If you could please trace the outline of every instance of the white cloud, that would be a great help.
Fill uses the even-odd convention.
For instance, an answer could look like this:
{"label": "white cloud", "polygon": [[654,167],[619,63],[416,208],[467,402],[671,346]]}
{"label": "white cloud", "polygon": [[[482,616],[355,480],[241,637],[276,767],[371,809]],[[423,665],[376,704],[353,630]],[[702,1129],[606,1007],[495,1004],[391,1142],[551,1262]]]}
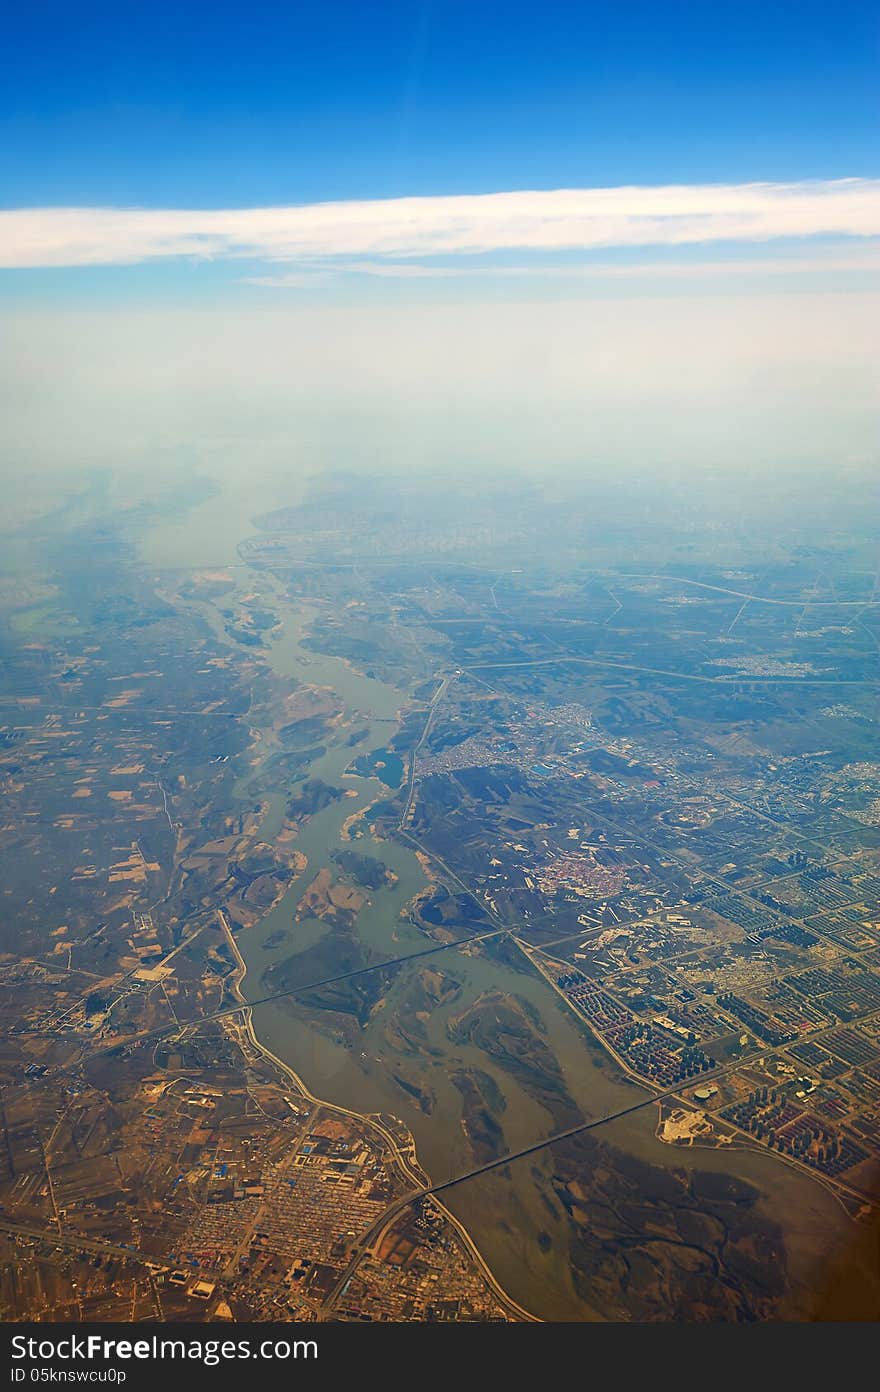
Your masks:
{"label": "white cloud", "polygon": [[843,253],[839,245],[825,248],[822,255],[766,258],[745,257],[725,260],[651,261],[621,264],[602,262],[504,265],[480,264],[433,265],[410,261],[362,261],[358,260],[305,262],[294,272],[282,271],[244,277],[246,283],[273,288],[310,289],[330,283],[341,275],[410,280],[495,278],[504,279],[545,278],[568,281],[673,280],[710,280],[728,277],[751,278],[763,276],[830,274],[846,273],[868,275],[880,273],[880,247],[872,243],[866,251],[854,254]]}
{"label": "white cloud", "polygon": [[0,267],[11,268],[129,264],[166,257],[228,258],[247,257],[289,262],[332,257],[401,258],[520,251],[547,253],[615,247],[674,246],[724,241],[754,242],[803,237],[867,237],[880,235],[880,180],[848,179],[805,183],[607,188],[339,202],[287,207],[220,210],[184,210],[120,208],[40,208],[0,211]]}

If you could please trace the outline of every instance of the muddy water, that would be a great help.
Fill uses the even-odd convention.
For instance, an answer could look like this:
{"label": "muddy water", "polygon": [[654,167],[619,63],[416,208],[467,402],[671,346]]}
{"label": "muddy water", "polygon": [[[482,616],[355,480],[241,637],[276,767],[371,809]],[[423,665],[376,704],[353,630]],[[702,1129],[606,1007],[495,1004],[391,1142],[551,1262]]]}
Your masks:
{"label": "muddy water", "polygon": [[[597,1116],[631,1101],[638,1091],[608,1069],[580,1025],[538,974],[514,954],[514,966],[500,959],[496,948],[476,953],[454,948],[400,968],[384,1001],[368,1021],[355,1046],[292,998],[255,1007],[254,1022],[259,1039],[300,1074],[313,1093],[360,1112],[386,1112],[402,1118],[414,1134],[421,1164],[436,1181],[473,1166],[473,1155],[462,1124],[462,1098],[449,1075],[460,1068],[478,1069],[491,1077],[505,1103],[497,1119],[503,1129],[503,1148],[517,1148],[552,1133],[559,1124],[529,1080],[509,1072],[475,1044],[450,1042],[449,1022],[487,992],[510,993],[531,1004],[539,1020],[543,1040],[557,1059],[573,1116]],[[269,661],[278,676],[331,688],[369,734],[354,749],[340,742],[309,767],[309,774],[349,794],[312,817],[302,828],[295,845],[308,859],[308,869],[260,924],[237,938],[248,970],[242,989],[253,1000],[267,993],[266,970],[316,944],[330,931],[325,923],[306,915],[296,921],[300,901],[320,868],[333,868],[332,851],[345,848],[375,857],[393,871],[397,883],[371,892],[357,918],[356,933],[369,961],[379,962],[417,952],[433,944],[403,916],[408,903],[428,883],[415,853],[398,843],[373,839],[364,820],[354,841],[342,830],[351,817],[389,791],[378,779],[347,773],[353,759],[386,747],[408,693],[353,670],[344,660],[311,652],[302,641],[320,614],[313,606],[293,602],[262,572],[246,582],[278,613],[282,623],[271,642]],[[491,1210],[468,1212],[468,1229],[490,1265],[503,1267],[513,1294],[528,1305],[541,1306],[542,1290],[516,1258],[523,1232]],[[440,970],[455,994],[429,1012],[421,1045],[413,1051],[394,1028],[426,966]],[[530,1214],[525,1236],[537,1245],[534,1181],[528,1169],[520,1166],[512,1180],[509,1213]],[[285,798],[273,798],[262,831],[268,839],[280,830]],[[220,637],[223,623],[209,605],[200,606]],[[258,778],[242,780],[241,793],[254,794]],[[397,1079],[423,1092],[419,1102]]]}
{"label": "muddy water", "polygon": [[[766,1152],[670,1146],[656,1138],[657,1109],[650,1106],[604,1125],[595,1132],[597,1139],[622,1153],[667,1170],[732,1174],[757,1189],[756,1220],[783,1231],[788,1289],[778,1312],[779,1319],[875,1319],[880,1297],[877,1224],[851,1221],[836,1196],[807,1174],[797,1171]],[[467,1227],[498,1228],[492,1244],[494,1274],[511,1294],[549,1319],[573,1321],[605,1318],[590,1302],[589,1292],[575,1290],[570,1254],[571,1228],[552,1181],[556,1147],[551,1147],[444,1192],[443,1199]]]}
{"label": "muddy water", "polygon": [[[551,1114],[477,1048],[451,1047],[446,1033],[449,1019],[486,991],[511,992],[531,1002],[545,1023],[547,1043],[560,1062],[568,1089],[585,1115],[593,1115],[632,1089],[616,1085],[585,1056],[581,1028],[542,979],[523,962],[519,971],[492,957],[451,949],[428,960],[461,987],[453,1002],[434,1008],[427,1023],[427,1046],[417,1065],[438,1097],[430,1115],[423,1112],[389,1074],[396,1060],[385,1041],[385,1020],[381,1011],[364,1028],[360,1049],[354,1050],[297,1014],[290,1001],[258,1007],[255,1020],[260,1035],[277,1054],[298,1068],[314,1091],[359,1110],[389,1110],[405,1119],[416,1135],[420,1156],[434,1179],[471,1160],[460,1123],[460,1096],[448,1079],[450,1065],[480,1067],[493,1076],[509,1102],[502,1121],[510,1144],[524,1143],[553,1129]],[[353,670],[344,660],[314,653],[302,647],[302,639],[317,616],[314,608],[279,601],[277,589],[270,598],[284,625],[272,644],[269,658],[276,674],[331,687],[350,712],[368,726],[368,737],[353,750],[343,744],[330,749],[309,768],[309,776],[346,788],[348,795],[309,819],[295,843],[308,859],[308,870],[256,928],[240,936],[240,946],[249,970],[244,989],[254,999],[265,993],[264,973],[282,957],[296,953],[327,931],[325,924],[307,917],[293,921],[302,897],[319,869],[332,866],[331,852],[348,848],[381,859],[397,878],[395,885],[371,892],[357,919],[357,933],[371,960],[380,961],[423,950],[432,943],[401,915],[427,881],[415,853],[395,842],[375,840],[366,828],[356,841],[349,840],[342,827],[353,814],[388,793],[378,778],[345,774],[355,756],[383,749],[393,731],[407,693]],[[422,962],[401,969],[384,1007],[390,1018],[405,995],[411,975],[422,971]],[[284,934],[282,946],[267,946]]]}
{"label": "muddy water", "polygon": [[[461,1097],[450,1077],[458,1067],[477,1069],[490,1076],[505,1101],[496,1119],[503,1128],[504,1149],[517,1149],[558,1128],[540,1093],[473,1044],[450,1041],[449,1021],[486,992],[508,993],[529,1001],[539,1016],[542,1036],[558,1062],[566,1090],[580,1115],[594,1118],[624,1107],[643,1094],[636,1085],[622,1078],[553,991],[523,961],[518,969],[491,948],[478,955],[456,948],[400,968],[381,1007],[374,1012],[354,1046],[291,998],[254,1008],[257,1036],[299,1073],[313,1093],[361,1112],[387,1111],[403,1119],[416,1137],[419,1159],[435,1181],[469,1168],[474,1163],[462,1124]],[[248,970],[243,989],[252,1000],[265,994],[267,969],[324,939],[328,925],[311,917],[294,919],[303,895],[320,868],[331,868],[334,849],[353,849],[381,860],[398,876],[396,884],[371,892],[357,919],[357,935],[372,962],[423,950],[427,941],[401,914],[426,881],[420,862],[407,847],[371,838],[368,829],[352,843],[342,829],[349,817],[388,793],[378,779],[347,774],[352,759],[385,748],[408,693],[354,671],[344,660],[310,652],[302,643],[319,610],[290,601],[266,574],[247,571],[247,588],[261,592],[282,619],[268,656],[279,677],[331,688],[369,733],[356,747],[330,746],[308,774],[352,793],[323,810],[302,828],[296,845],[308,858],[308,869],[260,925],[238,937]],[[444,1199],[465,1224],[487,1261],[513,1297],[546,1318],[597,1319],[587,1299],[574,1290],[568,1253],[569,1225],[552,1187],[552,1154],[546,1151],[445,1192]],[[730,1169],[757,1186],[766,1213],[783,1222],[796,1293],[791,1313],[803,1316],[817,1260],[852,1229],[835,1198],[808,1177],[789,1171],[770,1156],[686,1152],[663,1145],[654,1137],[655,1111],[652,1106],[602,1130],[609,1142],[658,1165]],[[439,969],[457,989],[453,998],[429,1011],[421,1046],[414,1050],[401,1042],[395,1027],[425,966]],[[286,798],[273,795],[262,832],[269,840],[281,830]],[[220,614],[207,604],[198,606],[225,642]],[[421,1104],[395,1079],[422,1086]],[[239,791],[251,795],[257,784],[245,778]]]}

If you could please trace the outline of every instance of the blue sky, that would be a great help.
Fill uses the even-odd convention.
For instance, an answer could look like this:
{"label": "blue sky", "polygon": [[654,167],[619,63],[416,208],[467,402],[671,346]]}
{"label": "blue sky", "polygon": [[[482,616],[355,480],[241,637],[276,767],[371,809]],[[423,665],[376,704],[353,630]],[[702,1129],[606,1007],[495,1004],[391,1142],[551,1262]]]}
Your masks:
{"label": "blue sky", "polygon": [[[96,420],[109,456],[127,434],[135,450],[213,430],[222,415],[229,438],[272,426],[283,452],[294,408],[378,413],[393,425],[410,405],[445,421],[480,410],[485,440],[494,440],[500,418],[529,411],[536,440],[569,419],[558,445],[577,456],[585,431],[627,456],[635,435],[673,457],[770,448],[778,459],[816,453],[861,459],[876,448],[880,248],[880,6],[843,0],[673,0],[669,3],[451,0],[194,3],[29,0],[6,9],[0,64],[0,296],[8,312],[6,345],[0,344],[0,389],[23,454],[65,450],[76,432],[82,457],[94,456]],[[520,421],[505,438],[527,438]]]}
{"label": "blue sky", "polygon": [[604,184],[823,179],[880,173],[880,12],[876,4],[805,0],[619,3],[465,3],[461,0],[237,4],[182,1],[132,4],[33,0],[6,8],[0,77],[0,197],[4,206],[86,203],[215,206]]}
{"label": "blue sky", "polygon": [[[817,3],[813,0],[633,2],[464,3],[460,0],[210,3],[179,0],[132,4],[35,0],[8,10],[0,59],[0,260],[3,290],[14,298],[101,295],[242,293],[242,286],[282,282],[272,262],[294,260],[286,288],[327,293],[332,287],[318,247],[279,258],[278,243],[244,239],[231,250],[191,228],[195,241],[134,255],[126,238],[83,246],[47,220],[57,246],[51,254],[24,255],[21,242],[38,247],[38,229],[29,222],[10,254],[2,210],[77,207],[208,210],[594,187],[774,183],[869,178],[880,173],[880,10],[875,3]],[[624,236],[532,248],[556,260],[584,250],[595,264],[634,257]],[[704,243],[691,236],[687,258],[699,260],[729,239],[742,257],[761,256],[760,239],[719,223]],[[794,239],[774,224],[767,233],[778,259],[804,236],[828,236],[827,220],[806,221]],[[491,249],[482,234],[466,254],[510,256],[505,236]],[[520,274],[531,266],[523,237],[514,253]],[[366,263],[348,277],[363,284],[374,274]],[[436,294],[410,277],[409,294]],[[831,231],[865,234],[865,222]],[[661,236],[652,256],[669,257]]]}

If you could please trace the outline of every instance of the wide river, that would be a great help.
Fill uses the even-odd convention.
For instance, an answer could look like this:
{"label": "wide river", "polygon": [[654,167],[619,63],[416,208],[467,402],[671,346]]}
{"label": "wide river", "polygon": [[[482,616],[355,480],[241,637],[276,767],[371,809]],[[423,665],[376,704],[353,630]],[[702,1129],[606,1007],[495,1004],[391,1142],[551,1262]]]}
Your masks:
{"label": "wide river", "polygon": [[[435,1182],[470,1168],[473,1159],[462,1125],[462,1099],[449,1074],[457,1068],[474,1068],[491,1077],[505,1103],[500,1115],[506,1148],[518,1149],[558,1129],[551,1114],[531,1089],[476,1045],[449,1041],[448,1021],[486,992],[508,993],[531,1005],[580,1117],[593,1118],[616,1112],[644,1094],[618,1073],[586,1030],[537,973],[492,951],[475,954],[453,948],[400,969],[381,1008],[365,1024],[356,1047],[290,998],[254,1007],[254,1024],[259,1039],[300,1075],[313,1094],[362,1113],[386,1112],[401,1118],[416,1138],[419,1161]],[[302,897],[320,868],[332,868],[332,851],[347,849],[379,858],[396,875],[396,883],[371,892],[357,919],[357,935],[371,962],[399,957],[431,945],[401,912],[427,882],[416,854],[396,842],[374,841],[364,823],[358,840],[350,841],[343,828],[356,812],[387,792],[378,779],[346,773],[354,757],[385,748],[409,693],[356,671],[343,659],[315,653],[302,645],[317,610],[286,595],[265,571],[240,570],[240,589],[261,594],[280,618],[267,658],[280,678],[330,688],[369,734],[354,750],[340,740],[309,767],[309,775],[350,793],[313,816],[301,829],[295,846],[307,856],[308,868],[260,924],[237,938],[248,969],[243,988],[250,1000],[266,994],[266,970],[317,943],[329,928],[308,915],[295,919]],[[547,1319],[591,1319],[598,1315],[574,1289],[568,1260],[569,1222],[550,1182],[549,1154],[545,1152],[444,1192],[444,1201],[463,1222],[499,1280],[516,1300]],[[735,1166],[722,1152],[674,1150],[655,1139],[655,1108],[649,1107],[602,1130],[613,1143],[657,1165],[731,1169],[757,1186],[768,1219],[784,1211],[789,1264],[801,1295],[807,1290],[819,1253],[851,1228],[836,1199],[818,1184],[763,1154],[739,1154]],[[433,1006],[425,1022],[427,1045],[414,1061],[392,1026],[424,966],[437,966],[459,985],[454,1001]],[[216,498],[205,505],[208,518],[224,516],[224,528],[194,556],[187,552],[184,533],[170,535],[159,527],[145,538],[145,556],[154,566],[219,566],[236,560],[230,548],[235,526]],[[269,840],[281,829],[285,798],[275,797],[261,832]],[[397,1080],[425,1085],[433,1098],[429,1111]],[[218,611],[198,605],[216,633],[227,641]],[[240,792],[251,795],[260,789],[244,780]],[[198,531],[198,507],[185,532]]]}

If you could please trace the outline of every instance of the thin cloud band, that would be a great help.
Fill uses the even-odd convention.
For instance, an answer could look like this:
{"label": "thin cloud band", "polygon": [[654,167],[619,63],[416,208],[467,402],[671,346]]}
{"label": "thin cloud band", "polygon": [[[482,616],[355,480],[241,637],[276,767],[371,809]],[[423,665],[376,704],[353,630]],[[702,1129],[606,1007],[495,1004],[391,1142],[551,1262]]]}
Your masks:
{"label": "thin cloud band", "polygon": [[672,246],[718,242],[760,242],[784,238],[880,236],[880,180],[854,178],[820,182],[575,189],[338,202],[279,207],[213,210],[63,207],[13,209],[0,212],[0,266],[7,269],[135,264],[160,258],[252,258],[275,262],[362,256],[403,259],[420,256],[468,256],[498,252],[563,252],[617,247]]}

